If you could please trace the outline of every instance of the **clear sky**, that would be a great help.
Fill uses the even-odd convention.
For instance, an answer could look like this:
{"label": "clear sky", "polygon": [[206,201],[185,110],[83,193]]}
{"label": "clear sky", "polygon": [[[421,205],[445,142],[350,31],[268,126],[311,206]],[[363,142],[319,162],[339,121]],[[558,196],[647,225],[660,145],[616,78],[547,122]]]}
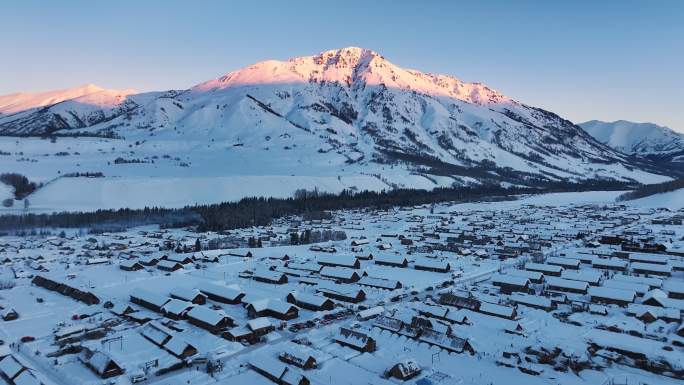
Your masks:
{"label": "clear sky", "polygon": [[480,81],[524,103],[546,108],[577,123],[588,119],[649,121],[684,131],[684,0],[510,1],[401,1],[397,0],[351,1],[182,1],[162,0],[62,1],[6,0],[0,12],[0,94],[22,91],[34,92],[92,83],[109,88],[135,88],[139,90],[182,89],[261,60],[314,54],[327,49],[356,46],[373,49],[400,66],[453,75],[467,81]]}

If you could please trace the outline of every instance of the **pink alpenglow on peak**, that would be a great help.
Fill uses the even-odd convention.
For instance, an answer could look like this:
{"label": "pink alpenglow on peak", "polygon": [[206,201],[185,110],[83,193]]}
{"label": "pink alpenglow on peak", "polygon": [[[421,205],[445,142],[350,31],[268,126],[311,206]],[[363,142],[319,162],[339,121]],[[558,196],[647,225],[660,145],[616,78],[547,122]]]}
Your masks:
{"label": "pink alpenglow on peak", "polygon": [[332,83],[357,89],[369,86],[381,86],[433,96],[447,97],[482,105],[515,103],[513,100],[480,83],[469,83],[447,75],[436,75],[398,67],[376,52],[369,49],[354,47],[347,47],[340,49],[324,51],[316,55],[292,58],[285,61],[270,60],[259,62],[246,68],[231,72],[221,77],[197,85],[192,90],[196,92],[218,91],[233,87],[244,87],[273,84],[322,83]]}
{"label": "pink alpenglow on peak", "polygon": [[16,93],[0,96],[0,114],[8,115],[34,108],[49,106],[69,100],[78,100],[85,104],[94,104],[100,107],[114,106],[122,102],[126,97],[137,93],[135,89],[117,90],[102,88],[92,84],[87,84],[74,88],[57,90],[38,93]]}

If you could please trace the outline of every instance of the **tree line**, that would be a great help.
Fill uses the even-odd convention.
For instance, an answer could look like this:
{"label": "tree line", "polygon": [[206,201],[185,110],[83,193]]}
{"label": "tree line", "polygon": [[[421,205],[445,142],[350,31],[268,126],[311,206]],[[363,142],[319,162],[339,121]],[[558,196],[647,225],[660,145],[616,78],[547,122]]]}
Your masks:
{"label": "tree line", "polygon": [[552,192],[604,190],[616,190],[633,188],[632,184],[624,182],[606,181],[590,181],[580,183],[558,182],[546,182],[534,187],[522,186],[502,187],[498,185],[491,185],[439,188],[433,190],[395,189],[387,191],[369,191],[355,192],[344,190],[338,194],[322,193],[317,191],[306,193],[299,190],[294,198],[263,198],[251,197],[235,202],[227,202],[216,204],[188,206],[180,209],[158,208],[103,210],[88,212],[42,214],[4,215],[0,216],[0,230],[7,231],[35,228],[89,228],[101,231],[122,230],[129,227],[152,224],[158,224],[164,227],[181,227],[195,225],[199,231],[218,231],[268,225],[274,219],[292,215],[300,215],[310,218],[327,218],[326,211],[345,209],[384,209],[400,206],[410,206],[443,202],[461,202],[477,200],[498,200],[513,199],[516,195]]}
{"label": "tree line", "polygon": [[657,194],[669,192],[684,188],[684,178],[681,178],[670,181],[661,183],[644,185],[624,194],[620,195],[617,199],[619,201],[625,201],[637,199]]}

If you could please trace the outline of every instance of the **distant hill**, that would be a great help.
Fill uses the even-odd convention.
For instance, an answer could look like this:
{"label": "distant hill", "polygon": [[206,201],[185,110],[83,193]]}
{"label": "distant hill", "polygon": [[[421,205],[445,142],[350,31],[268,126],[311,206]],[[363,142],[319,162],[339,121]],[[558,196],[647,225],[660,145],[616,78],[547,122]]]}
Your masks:
{"label": "distant hill", "polygon": [[684,173],[684,135],[669,128],[651,123],[638,123],[621,120],[613,122],[607,122],[592,120],[579,125],[595,138],[616,150],[632,156],[664,164],[670,163],[672,167],[681,169]]}

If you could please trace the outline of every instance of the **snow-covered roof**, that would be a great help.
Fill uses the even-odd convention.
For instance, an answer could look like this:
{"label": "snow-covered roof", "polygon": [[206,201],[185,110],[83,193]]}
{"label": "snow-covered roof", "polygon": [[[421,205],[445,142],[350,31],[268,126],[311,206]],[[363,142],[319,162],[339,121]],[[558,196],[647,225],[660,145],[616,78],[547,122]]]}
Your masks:
{"label": "snow-covered roof", "polygon": [[525,269],[527,270],[531,270],[544,272],[555,273],[560,273],[563,269],[561,266],[535,263],[530,262],[525,264]]}
{"label": "snow-covered roof", "polygon": [[162,310],[167,313],[174,314],[179,314],[195,306],[193,303],[186,301],[176,299],[172,299],[162,306]]}
{"label": "snow-covered roof", "polygon": [[636,292],[632,290],[627,290],[619,289],[608,287],[589,287],[588,293],[590,296],[605,299],[615,300],[629,302],[633,302],[636,296]]}
{"label": "snow-covered roof", "polygon": [[272,327],[273,325],[268,317],[258,317],[247,322],[247,327],[251,330],[253,331]]}
{"label": "snow-covered roof", "polygon": [[160,308],[170,300],[170,299],[162,295],[148,291],[148,290],[140,288],[134,288],[130,293],[130,295],[152,304]]}
{"label": "snow-covered roof", "polygon": [[528,278],[517,276],[505,274],[494,274],[491,279],[493,284],[498,285],[526,286],[529,285],[530,282]]}
{"label": "snow-covered roof", "polygon": [[581,281],[594,284],[598,284],[601,280],[602,274],[600,271],[592,270],[582,270],[578,271],[572,270],[564,270],[561,274],[561,278],[570,280]]}
{"label": "snow-covered roof", "polygon": [[214,296],[221,297],[230,300],[236,300],[239,296],[245,294],[241,290],[234,288],[220,285],[209,283],[201,283],[196,287],[202,292]]}
{"label": "snow-covered roof", "polygon": [[326,266],[319,272],[323,276],[341,279],[352,279],[354,275],[358,275],[358,272],[354,269],[342,267],[333,267]]}
{"label": "snow-covered roof", "polygon": [[228,316],[225,313],[213,310],[205,306],[194,306],[187,314],[187,316],[211,325],[217,325]]}
{"label": "snow-covered roof", "polygon": [[630,266],[632,270],[637,270],[654,272],[663,273],[671,273],[672,269],[672,265],[664,265],[651,263],[635,262],[631,262]]}
{"label": "snow-covered roof", "polygon": [[566,279],[555,277],[547,277],[546,280],[547,285],[559,288],[577,290],[582,291],[586,291],[589,286],[587,282],[582,281],[578,281]]}

